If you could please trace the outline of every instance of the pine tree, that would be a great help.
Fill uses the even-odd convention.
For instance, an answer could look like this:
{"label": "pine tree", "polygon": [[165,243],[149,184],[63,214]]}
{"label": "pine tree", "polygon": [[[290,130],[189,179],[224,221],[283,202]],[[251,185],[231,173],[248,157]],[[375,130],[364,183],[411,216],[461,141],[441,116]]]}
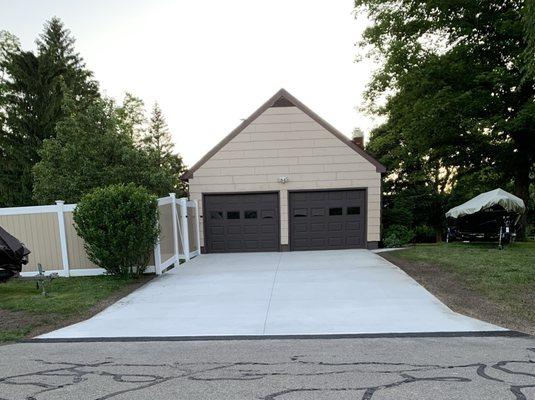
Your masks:
{"label": "pine tree", "polygon": [[45,57],[46,61],[56,66],[59,70],[64,83],[74,98],[92,100],[92,98],[99,96],[98,86],[97,82],[93,79],[93,73],[87,69],[85,63],[80,55],[75,49],[75,40],[69,29],[66,28],[59,18],[55,17],[45,23],[43,32],[36,41],[39,56]]}
{"label": "pine tree", "polygon": [[126,93],[122,106],[118,107],[116,111],[119,131],[130,139],[135,145],[141,145],[146,135],[146,124],[147,122],[145,114],[146,113],[143,100],[129,93]]}
{"label": "pine tree", "polygon": [[160,165],[163,165],[168,157],[172,155],[174,144],[173,146],[171,135],[161,109],[157,103],[154,103],[148,131],[143,141],[145,147],[154,151],[159,161]]}
{"label": "pine tree", "polygon": [[185,168],[181,156],[173,152],[174,146],[171,134],[169,130],[162,111],[158,104],[154,103],[147,134],[143,140],[143,147],[155,164],[155,167],[159,168],[165,173],[172,177],[173,185],[172,189],[179,195],[185,195],[186,191],[186,187],[180,177],[185,172]]}
{"label": "pine tree", "polygon": [[58,18],[54,18],[45,24],[44,32],[37,41],[37,52],[19,51],[17,46],[5,50],[2,54],[1,67],[4,77],[2,85],[2,114],[3,123],[0,133],[0,147],[4,153],[0,186],[0,206],[32,205],[33,180],[32,167],[40,159],[38,151],[44,139],[55,137],[57,123],[66,117],[64,100],[67,93],[73,98],[78,109],[82,109],[99,97],[98,86],[92,78],[92,73],[86,69],[82,59],[74,48],[74,39]]}

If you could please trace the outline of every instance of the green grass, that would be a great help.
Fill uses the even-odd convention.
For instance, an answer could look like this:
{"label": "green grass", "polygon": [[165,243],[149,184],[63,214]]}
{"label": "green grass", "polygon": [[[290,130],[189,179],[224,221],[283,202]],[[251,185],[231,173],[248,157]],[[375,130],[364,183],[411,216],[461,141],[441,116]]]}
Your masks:
{"label": "green grass", "polygon": [[467,286],[496,303],[502,305],[526,319],[535,322],[535,242],[519,242],[499,250],[496,244],[477,244],[455,243],[432,245],[419,245],[391,253],[393,258],[410,262],[411,264],[432,265],[453,273]]}
{"label": "green grass", "polygon": [[26,336],[33,330],[46,325],[54,327],[60,326],[64,322],[87,314],[94,306],[112,296],[124,291],[128,291],[128,287],[133,287],[137,281],[120,279],[109,276],[97,276],[93,277],[82,277],[58,278],[47,284],[47,296],[43,296],[37,288],[35,282],[21,279],[14,279],[0,285],[0,310],[6,310],[13,313],[9,314],[11,321],[0,321],[0,342],[4,342],[16,340]]}

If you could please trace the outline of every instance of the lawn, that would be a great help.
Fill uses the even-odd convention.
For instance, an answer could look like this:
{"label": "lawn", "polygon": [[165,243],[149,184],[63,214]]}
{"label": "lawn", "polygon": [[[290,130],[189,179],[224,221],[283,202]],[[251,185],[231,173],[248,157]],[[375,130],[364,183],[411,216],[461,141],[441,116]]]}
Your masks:
{"label": "lawn", "polygon": [[495,244],[476,244],[456,243],[432,245],[417,245],[406,249],[380,254],[399,266],[454,310],[509,328],[535,334],[535,242],[522,242],[508,246],[503,250],[499,250]]}
{"label": "lawn", "polygon": [[44,296],[37,290],[35,282],[21,279],[15,279],[0,285],[0,343],[12,341],[46,332],[87,318],[91,316],[146,282],[151,277],[144,277],[137,280],[128,280],[120,279],[108,276],[57,278],[47,285],[48,296]]}

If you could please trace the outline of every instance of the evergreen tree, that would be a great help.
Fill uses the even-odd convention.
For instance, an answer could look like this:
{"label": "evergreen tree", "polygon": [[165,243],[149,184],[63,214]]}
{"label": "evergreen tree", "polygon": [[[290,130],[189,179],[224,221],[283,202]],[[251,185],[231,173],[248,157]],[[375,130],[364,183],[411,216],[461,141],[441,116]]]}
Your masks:
{"label": "evergreen tree", "polygon": [[2,178],[0,182],[0,206],[12,206],[32,204],[32,166],[40,160],[38,151],[44,139],[55,137],[57,124],[65,117],[64,100],[66,91],[71,93],[76,107],[81,109],[98,97],[98,85],[92,79],[92,74],[86,69],[82,59],[74,50],[74,39],[58,18],[54,18],[45,24],[45,29],[37,43],[38,49],[36,53],[29,51],[20,51],[12,47],[4,52],[0,65],[5,76],[2,86],[3,125],[0,138],[0,147],[4,153],[2,168]]}
{"label": "evergreen tree", "polygon": [[171,135],[161,109],[156,102],[153,107],[147,134],[143,140],[144,146],[154,151],[160,161],[162,166],[165,161],[172,153],[174,145],[173,146]]}
{"label": "evergreen tree", "polygon": [[134,144],[141,144],[146,133],[146,125],[145,108],[143,100],[129,93],[126,93],[122,106],[117,108],[117,113],[118,127],[120,132],[131,139]]}
{"label": "evergreen tree", "polygon": [[152,112],[147,133],[143,140],[143,147],[155,164],[155,166],[165,171],[174,178],[173,190],[179,195],[186,195],[186,189],[184,182],[179,177],[186,171],[181,156],[173,152],[174,144],[162,111],[157,102],[155,103]]}

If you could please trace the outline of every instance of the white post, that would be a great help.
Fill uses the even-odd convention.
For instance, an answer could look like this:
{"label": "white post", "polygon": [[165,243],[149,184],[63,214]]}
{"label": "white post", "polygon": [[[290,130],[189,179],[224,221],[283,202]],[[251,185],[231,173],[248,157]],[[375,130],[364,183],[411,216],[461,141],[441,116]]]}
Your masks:
{"label": "white post", "polygon": [[201,253],[200,233],[199,209],[198,202],[197,200],[194,200],[195,208],[196,228],[196,234],[197,250],[199,256]]}
{"label": "white post", "polygon": [[172,208],[172,217],[173,239],[174,247],[175,261],[174,263],[175,267],[179,267],[179,257],[178,234],[177,216],[176,201],[176,194],[174,193],[170,193],[169,196],[171,197],[172,203],[171,202]]}
{"label": "white post", "polygon": [[187,201],[187,197],[179,199],[181,219],[181,225],[182,241],[185,260],[188,261],[190,260],[189,241],[189,235],[188,228],[189,230],[188,220]]}
{"label": "white post", "polygon": [[155,268],[155,272],[158,276],[162,274],[161,265],[161,256],[160,243],[160,239],[158,236],[157,242],[154,247],[154,254]]}
{"label": "white post", "polygon": [[65,224],[64,215],[64,201],[58,200],[56,202],[57,207],[57,211],[59,230],[60,243],[62,259],[62,263],[64,274],[67,278],[70,274],[69,269],[69,265],[67,245]]}

